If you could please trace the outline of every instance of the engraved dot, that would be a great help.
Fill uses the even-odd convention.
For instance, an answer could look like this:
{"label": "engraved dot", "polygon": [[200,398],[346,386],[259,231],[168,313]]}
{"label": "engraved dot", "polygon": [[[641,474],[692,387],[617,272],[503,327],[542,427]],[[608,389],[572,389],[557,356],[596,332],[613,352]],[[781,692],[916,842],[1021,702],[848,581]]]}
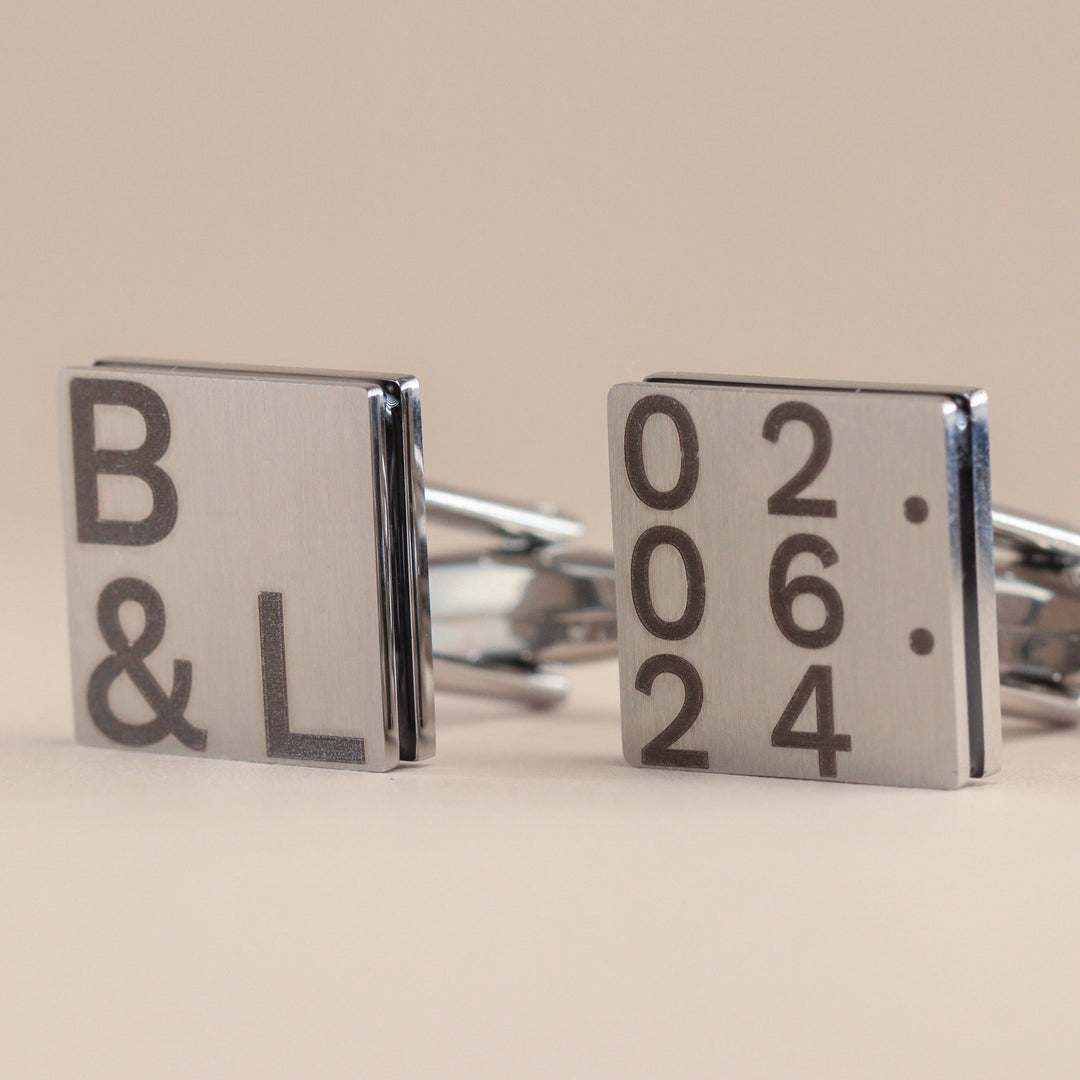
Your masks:
{"label": "engraved dot", "polygon": [[912,523],[919,524],[925,522],[928,516],[929,510],[926,500],[918,496],[912,496],[907,499],[904,504],[904,513],[907,520]]}
{"label": "engraved dot", "polygon": [[924,628],[917,628],[911,631],[910,638],[910,648],[916,655],[925,656],[932,652],[935,643],[933,635],[930,631]]}

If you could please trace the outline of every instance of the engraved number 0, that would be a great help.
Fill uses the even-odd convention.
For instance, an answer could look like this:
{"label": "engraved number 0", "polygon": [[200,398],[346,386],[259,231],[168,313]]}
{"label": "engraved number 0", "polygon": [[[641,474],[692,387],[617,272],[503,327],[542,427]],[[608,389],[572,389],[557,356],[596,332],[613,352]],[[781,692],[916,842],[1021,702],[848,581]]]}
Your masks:
{"label": "engraved number 0", "polygon": [[[638,400],[628,414],[624,431],[624,463],[629,483],[639,501],[652,510],[671,511],[681,508],[692,498],[699,478],[699,446],[697,432],[688,408],[672,397],[653,393]],[[635,610],[643,627],[652,635],[666,641],[685,640],[697,631],[704,613],[706,593],[704,565],[698,547],[686,531],[669,525],[654,525],[644,530],[634,545],[630,570],[630,587]],[[646,659],[636,675],[635,689],[649,696],[656,678],[662,674],[675,675],[684,686],[684,702],[674,719],[641,749],[642,765],[709,769],[708,751],[676,748],[672,745],[688,733],[700,714],[705,697],[700,673],[688,659],[671,654],[659,654]],[[679,474],[674,486],[667,490],[658,489],[648,477],[643,456],[643,438],[646,422],[654,415],[666,415],[674,423],[679,445]],[[651,559],[658,546],[671,546],[681,558],[686,581],[686,599],[682,614],[675,620],[663,619],[653,604],[650,582]]]}

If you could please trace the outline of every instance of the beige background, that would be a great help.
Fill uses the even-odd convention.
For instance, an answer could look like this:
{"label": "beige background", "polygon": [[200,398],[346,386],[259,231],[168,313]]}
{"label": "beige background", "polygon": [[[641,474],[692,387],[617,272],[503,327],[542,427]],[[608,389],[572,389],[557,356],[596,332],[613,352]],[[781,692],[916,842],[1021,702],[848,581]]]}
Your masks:
{"label": "beige background", "polygon": [[1074,369],[1080,319],[1080,5],[1042,2],[415,3],[5,2],[0,67],[0,556],[0,1061],[7,1076],[660,1076],[1075,1075],[1080,1056],[1075,1020],[1080,954],[1080,740],[1071,732],[1008,740],[1003,778],[959,793],[904,792],[749,779],[655,776],[620,766],[614,671],[598,667],[562,717],[498,722],[492,709],[450,709],[435,764],[378,778],[77,749],[70,738],[54,401],[55,369],[103,354],[413,370],[423,381],[429,475],[582,510],[598,542],[608,539],[604,393],[613,382],[671,368],[819,377],[977,382],[989,389],[997,498],[1080,521]]}

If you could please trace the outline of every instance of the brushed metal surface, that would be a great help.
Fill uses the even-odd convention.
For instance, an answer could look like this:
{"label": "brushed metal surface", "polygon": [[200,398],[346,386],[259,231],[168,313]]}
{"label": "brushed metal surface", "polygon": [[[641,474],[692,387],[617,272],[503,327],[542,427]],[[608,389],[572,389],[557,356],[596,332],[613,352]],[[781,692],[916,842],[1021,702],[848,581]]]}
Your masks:
{"label": "brushed metal surface", "polygon": [[[608,400],[624,752],[630,764],[641,765],[643,748],[669,724],[684,703],[683,686],[669,673],[655,678],[649,694],[635,687],[639,670],[650,657],[669,654],[691,663],[700,674],[703,696],[700,716],[673,747],[707,753],[710,771],[812,778],[822,776],[817,752],[772,743],[772,733],[810,665],[831,666],[836,734],[849,735],[852,749],[836,753],[836,780],[951,789],[999,768],[1000,712],[997,672],[985,401],[980,392],[900,387],[862,388],[686,375],[616,386]],[[635,402],[657,393],[674,399],[688,409],[698,436],[698,482],[688,502],[673,509],[651,509],[634,493],[623,456],[626,420]],[[700,625],[685,639],[661,640],[643,626],[630,591],[631,554],[642,532],[658,525],[684,530],[700,553],[706,592]],[[806,532],[824,538],[838,555],[827,569],[810,553],[795,556],[786,578],[809,574],[831,583],[843,600],[843,627],[835,641],[820,648],[800,648],[780,631],[770,603],[770,565],[781,542]],[[836,502],[835,517],[769,514],[768,498],[805,465],[812,450],[811,430],[801,421],[785,424],[774,443],[763,437],[764,420],[777,405],[793,401],[809,403],[828,419],[832,449],[825,467],[801,496]],[[644,423],[642,453],[648,481],[661,492],[673,488],[680,473],[679,445],[672,420],[657,414]],[[659,546],[647,568],[657,615],[675,621],[686,606],[686,570],[671,546]],[[818,628],[823,618],[822,601],[807,595],[794,601],[797,623]],[[920,523],[907,519],[904,503],[913,496],[925,500],[928,512]],[[930,630],[934,648],[923,656],[913,651],[912,631]],[[814,731],[815,704],[811,698],[793,730]]]}
{"label": "brushed metal surface", "polygon": [[[67,369],[59,380],[73,690],[77,737],[88,744],[116,746],[95,723],[88,705],[88,684],[110,651],[99,620],[98,602],[109,582],[136,577],[160,594],[167,620],[162,641],[143,662],[157,684],[168,694],[177,660],[191,663],[191,690],[183,715],[206,734],[205,750],[192,749],[170,734],[146,749],[259,761],[287,759],[268,754],[259,613],[262,594],[281,594],[289,727],[293,733],[363,740],[363,760],[303,761],[379,771],[431,752],[431,661],[424,571],[422,462],[416,384],[407,378],[115,362],[89,369]],[[174,528],[159,542],[140,547],[77,541],[69,396],[74,379],[135,381],[158,393],[168,408],[172,439],[159,463],[176,485],[178,509]],[[149,512],[150,489],[136,476],[99,476],[100,516],[135,521]],[[134,408],[97,406],[94,411],[96,447],[135,449],[146,436],[146,424]],[[132,725],[152,720],[155,710],[125,671],[109,687],[111,711]],[[139,637],[142,615],[131,602],[120,613],[129,641]]]}

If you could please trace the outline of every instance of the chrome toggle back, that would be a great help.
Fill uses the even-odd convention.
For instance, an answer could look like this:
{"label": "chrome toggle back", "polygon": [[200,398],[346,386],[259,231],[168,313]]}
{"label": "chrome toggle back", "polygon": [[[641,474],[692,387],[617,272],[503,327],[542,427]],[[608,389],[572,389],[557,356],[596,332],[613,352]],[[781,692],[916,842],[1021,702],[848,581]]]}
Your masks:
{"label": "chrome toggle back", "polygon": [[1010,510],[996,509],[993,514],[994,532],[999,655],[1003,712],[1053,722],[1080,723],[1080,534],[1059,524],[1037,521]]}
{"label": "chrome toggle back", "polygon": [[614,567],[611,555],[585,552],[567,545],[585,534],[584,524],[549,507],[534,507],[490,499],[449,489],[427,487],[427,515],[430,522],[488,534],[499,540],[492,548],[430,558],[429,575],[434,673],[437,690],[502,698],[538,708],[554,707],[566,697],[570,680],[551,666],[603,659],[617,654]]}

